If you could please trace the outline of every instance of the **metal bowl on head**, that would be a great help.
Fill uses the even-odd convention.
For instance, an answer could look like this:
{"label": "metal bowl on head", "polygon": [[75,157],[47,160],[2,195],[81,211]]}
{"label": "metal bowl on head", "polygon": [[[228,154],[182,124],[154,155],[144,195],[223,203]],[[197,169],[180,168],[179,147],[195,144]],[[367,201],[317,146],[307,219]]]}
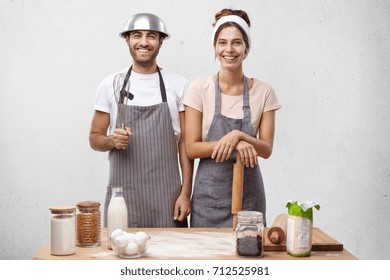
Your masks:
{"label": "metal bowl on head", "polygon": [[153,14],[147,13],[139,13],[129,18],[124,27],[122,32],[119,35],[123,38],[125,38],[126,33],[131,31],[138,30],[147,30],[156,31],[161,33],[164,35],[164,39],[168,39],[170,36],[167,31],[166,26],[162,20],[157,16]]}

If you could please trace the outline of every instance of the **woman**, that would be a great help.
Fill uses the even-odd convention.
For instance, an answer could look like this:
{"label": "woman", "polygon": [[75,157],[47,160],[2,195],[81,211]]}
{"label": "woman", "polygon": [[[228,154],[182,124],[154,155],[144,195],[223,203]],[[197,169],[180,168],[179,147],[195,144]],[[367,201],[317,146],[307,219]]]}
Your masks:
{"label": "woman", "polygon": [[275,111],[281,107],[272,87],[257,79],[245,77],[243,73],[243,62],[247,56],[251,46],[250,21],[246,13],[241,10],[224,9],[216,14],[213,35],[213,44],[216,56],[220,63],[220,71],[216,75],[196,80],[191,83],[184,99],[186,129],[185,129],[187,153],[191,159],[200,158],[194,185],[194,190],[191,203],[192,211],[190,223],[191,227],[232,227],[231,202],[233,165],[238,152],[245,167],[243,197],[243,210],[261,211],[266,225],[266,202],[262,177],[258,164],[258,157],[269,158],[272,152],[275,126]]}

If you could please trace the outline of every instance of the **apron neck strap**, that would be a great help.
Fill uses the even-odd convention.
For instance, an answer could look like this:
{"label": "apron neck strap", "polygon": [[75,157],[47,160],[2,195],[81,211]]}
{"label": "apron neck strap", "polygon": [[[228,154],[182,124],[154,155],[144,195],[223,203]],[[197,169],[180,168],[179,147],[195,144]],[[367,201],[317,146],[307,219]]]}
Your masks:
{"label": "apron neck strap", "polygon": [[128,91],[125,89],[129,80],[131,73],[132,69],[132,65],[127,72],[125,77],[123,85],[120,91],[119,105],[124,103],[124,98],[126,97],[131,100],[134,98],[134,95],[129,92],[131,91]]}
{"label": "apron neck strap", "polygon": [[251,118],[250,108],[249,101],[249,91],[247,78],[245,76],[243,77],[244,81],[244,89],[243,104],[243,108],[244,116],[245,120],[250,122]]}
{"label": "apron neck strap", "polygon": [[[244,118],[246,121],[250,120],[251,116],[250,115],[249,96],[249,92],[247,79],[244,74],[243,79],[244,88],[243,99],[243,108],[242,106]],[[219,72],[218,72],[216,77],[215,88],[215,114],[220,114],[221,110],[221,97],[219,79]]]}
{"label": "apron neck strap", "polygon": [[163,78],[162,79],[162,75],[158,66],[157,65],[157,70],[159,77],[160,90],[162,99],[163,102],[167,102],[166,90]]}
{"label": "apron neck strap", "polygon": [[[134,95],[125,89],[129,81],[131,75],[132,69],[132,65],[127,72],[125,77],[123,85],[120,91],[120,96],[119,103],[122,104],[123,104],[125,96],[128,99],[132,100],[134,97]],[[159,77],[160,90],[162,99],[162,102],[167,102],[167,99],[165,85],[163,80],[162,75],[158,66],[157,65],[157,70]]]}

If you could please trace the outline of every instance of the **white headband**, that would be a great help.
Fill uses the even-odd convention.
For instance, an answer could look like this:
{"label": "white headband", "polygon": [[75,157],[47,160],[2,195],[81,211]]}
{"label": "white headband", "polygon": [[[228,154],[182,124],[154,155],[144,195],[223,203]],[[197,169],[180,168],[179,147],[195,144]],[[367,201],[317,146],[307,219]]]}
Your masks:
{"label": "white headband", "polygon": [[240,17],[235,15],[227,15],[229,16],[224,16],[219,19],[216,24],[213,31],[212,43],[214,46],[214,42],[215,36],[217,31],[221,25],[227,22],[233,22],[239,25],[245,33],[248,39],[248,45],[249,43],[248,49],[251,45],[251,39],[250,30],[248,25],[246,21]]}

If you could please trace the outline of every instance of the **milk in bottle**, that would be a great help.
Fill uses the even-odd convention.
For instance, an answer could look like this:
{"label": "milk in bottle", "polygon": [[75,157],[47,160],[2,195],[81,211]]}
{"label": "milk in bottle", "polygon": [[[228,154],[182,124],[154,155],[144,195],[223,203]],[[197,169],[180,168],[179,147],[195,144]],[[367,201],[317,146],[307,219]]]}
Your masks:
{"label": "milk in bottle", "polygon": [[127,207],[123,195],[123,187],[112,187],[112,194],[110,202],[108,208],[107,217],[108,237],[107,235],[108,248],[112,250],[111,237],[110,239],[111,234],[114,230],[119,228],[127,232],[128,223],[127,222]]}

